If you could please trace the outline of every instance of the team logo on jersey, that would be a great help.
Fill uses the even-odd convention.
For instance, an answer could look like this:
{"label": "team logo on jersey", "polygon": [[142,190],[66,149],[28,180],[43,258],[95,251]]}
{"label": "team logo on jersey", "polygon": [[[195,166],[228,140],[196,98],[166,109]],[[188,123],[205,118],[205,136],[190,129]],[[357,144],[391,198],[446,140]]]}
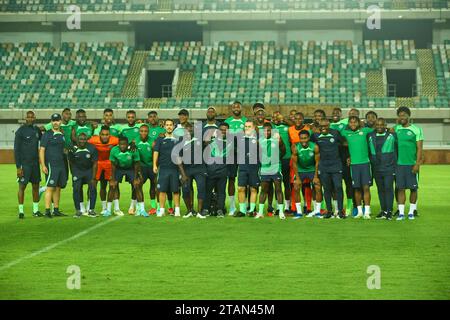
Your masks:
{"label": "team logo on jersey", "polygon": [[254,139],[252,139],[252,143],[255,144],[256,142],[256,140]]}
{"label": "team logo on jersey", "polygon": [[36,134],[36,138],[39,138],[39,134],[37,132]]}
{"label": "team logo on jersey", "polygon": [[330,142],[333,143],[335,142],[335,139],[334,138],[330,138]]}
{"label": "team logo on jersey", "polygon": [[73,181],[77,181],[78,178],[75,176],[73,177]]}
{"label": "team logo on jersey", "polygon": [[407,135],[411,136],[413,133],[411,131],[407,131]]}
{"label": "team logo on jersey", "polygon": [[156,135],[156,132],[154,131],[153,130],[152,135]]}
{"label": "team logo on jersey", "polygon": [[149,151],[150,153],[151,149],[150,147],[149,147],[147,147],[147,151]]}
{"label": "team logo on jersey", "polygon": [[288,127],[284,127],[284,130],[285,132],[288,131]]}
{"label": "team logo on jersey", "polygon": [[139,130],[140,129],[136,128],[135,127],[134,132],[138,132]]}
{"label": "team logo on jersey", "polygon": [[86,157],[87,158],[89,159],[91,156],[90,154],[87,154]]}
{"label": "team logo on jersey", "polygon": [[241,123],[240,128],[243,129],[244,127],[243,123],[242,125]]}
{"label": "team logo on jersey", "polygon": [[49,181],[50,184],[54,184],[54,180],[53,179]]}
{"label": "team logo on jersey", "polygon": [[129,154],[127,157],[127,160],[131,160],[132,158]]}
{"label": "team logo on jersey", "polygon": [[313,152],[309,152],[309,156],[311,157],[315,154]]}
{"label": "team logo on jersey", "polygon": [[363,132],[361,131],[357,134],[362,135],[363,135]]}

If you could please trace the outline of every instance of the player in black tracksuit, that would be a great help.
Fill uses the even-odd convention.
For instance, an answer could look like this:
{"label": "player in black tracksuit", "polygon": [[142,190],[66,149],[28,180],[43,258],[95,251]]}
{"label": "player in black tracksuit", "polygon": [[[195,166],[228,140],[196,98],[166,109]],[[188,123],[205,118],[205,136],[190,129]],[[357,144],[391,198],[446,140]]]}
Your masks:
{"label": "player in black tracksuit", "polygon": [[394,195],[394,189],[395,171],[397,160],[398,147],[396,134],[389,131],[386,127],[386,121],[382,118],[378,118],[374,132],[368,134],[369,152],[375,180],[376,181],[381,211],[377,217],[377,219],[383,219],[385,218],[389,220],[392,218],[392,214]]}
{"label": "player in black tracksuit", "polygon": [[216,131],[215,136],[207,138],[207,145],[205,150],[211,155],[205,161],[207,165],[207,172],[206,195],[204,206],[208,211],[211,207],[213,191],[216,196],[216,206],[217,211],[213,212],[210,212],[210,215],[216,215],[220,218],[223,218],[225,214],[225,205],[226,191],[228,167],[226,163],[226,159],[231,150],[231,143],[227,143],[226,136],[229,125],[224,122],[219,125],[218,131]]}
{"label": "player in black tracksuit", "polygon": [[317,144],[319,148],[320,158],[318,169],[319,178],[324,190],[324,194],[327,210],[326,218],[331,218],[333,214],[332,205],[332,199],[333,191],[336,196],[338,213],[338,218],[345,218],[345,214],[343,210],[343,192],[342,183],[343,167],[342,162],[339,156],[339,149],[342,140],[341,136],[337,130],[330,129],[330,125],[329,120],[325,119],[320,121],[320,133],[314,133],[311,140]]}
{"label": "player in black tracksuit", "polygon": [[[206,217],[206,213],[203,209],[203,204],[206,194],[206,187],[207,169],[203,159],[203,146],[202,139],[199,139],[194,136],[194,129],[191,123],[186,123],[184,128],[187,132],[183,140],[179,142],[183,144],[182,149],[182,167],[180,170],[184,170],[184,174],[188,177],[187,181],[182,186],[183,198],[187,208],[188,213],[182,217],[186,218],[196,216],[200,218]],[[198,208],[197,212],[194,211],[193,198],[192,196],[193,192],[193,181],[195,180],[197,188],[197,200]]]}
{"label": "player in black tracksuit", "polygon": [[76,139],[76,145],[69,153],[69,161],[72,175],[73,187],[73,199],[76,210],[75,217],[81,217],[82,213],[80,210],[80,204],[82,197],[83,190],[82,187],[84,184],[88,184],[89,196],[89,209],[88,216],[93,217],[97,216],[94,210],[95,208],[97,194],[95,186],[96,186],[95,178],[97,171],[98,151],[92,144],[87,143],[87,134],[81,133]]}
{"label": "player in black tracksuit", "polygon": [[35,119],[35,115],[33,111],[28,111],[26,114],[26,123],[19,128],[15,133],[14,148],[14,153],[17,172],[17,178],[19,185],[18,197],[19,209],[19,218],[24,219],[24,212],[23,207],[25,190],[28,183],[32,183],[33,207],[33,217],[39,217],[43,215],[39,212],[39,185],[41,178],[39,164],[39,141],[41,137],[41,132],[39,128],[34,125]]}

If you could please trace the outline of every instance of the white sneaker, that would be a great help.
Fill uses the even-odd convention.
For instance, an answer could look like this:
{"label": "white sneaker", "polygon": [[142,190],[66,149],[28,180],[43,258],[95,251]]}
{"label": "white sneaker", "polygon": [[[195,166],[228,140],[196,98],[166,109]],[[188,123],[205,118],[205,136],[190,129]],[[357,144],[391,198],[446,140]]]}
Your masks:
{"label": "white sneaker", "polygon": [[119,216],[124,216],[124,213],[120,210],[115,210],[114,213],[114,215]]}
{"label": "white sneaker", "polygon": [[175,213],[174,216],[176,217],[180,217],[181,216],[180,213]]}
{"label": "white sneaker", "polygon": [[284,213],[280,212],[279,215],[279,219],[284,220],[286,219],[286,217]]}
{"label": "white sneaker", "polygon": [[371,218],[370,214],[364,214],[363,219],[370,220]]}
{"label": "white sneaker", "polygon": [[230,210],[228,215],[231,216],[233,216],[235,212],[235,210],[233,211]]}
{"label": "white sneaker", "polygon": [[157,212],[156,217],[159,218],[163,217],[163,215],[159,213],[158,214]]}
{"label": "white sneaker", "polygon": [[314,217],[316,213],[315,212],[311,212],[307,215],[305,216],[308,218],[313,218]]}
{"label": "white sneaker", "polygon": [[201,214],[202,213],[197,213],[196,217],[200,219],[206,219],[206,216]]}
{"label": "white sneaker", "polygon": [[353,217],[356,219],[358,219],[363,217],[363,214],[361,213],[359,213],[355,216]]}
{"label": "white sneaker", "polygon": [[400,215],[399,214],[396,220],[398,221],[405,220],[405,215],[403,214]]}
{"label": "white sneaker", "polygon": [[411,220],[415,220],[414,214],[408,214],[408,219]]}
{"label": "white sneaker", "polygon": [[192,212],[189,212],[189,213],[183,216],[183,218],[189,218],[194,216]]}
{"label": "white sneaker", "polygon": [[253,218],[255,219],[259,219],[264,218],[264,215],[260,214],[258,214]]}

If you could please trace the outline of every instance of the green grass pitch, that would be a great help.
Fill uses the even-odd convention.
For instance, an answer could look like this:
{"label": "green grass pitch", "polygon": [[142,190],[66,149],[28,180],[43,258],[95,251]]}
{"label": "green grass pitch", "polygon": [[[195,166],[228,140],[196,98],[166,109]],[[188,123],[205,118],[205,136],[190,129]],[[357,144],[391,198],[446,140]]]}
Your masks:
{"label": "green grass pitch", "polygon": [[[249,218],[209,218],[205,220],[165,217],[161,219],[127,216],[117,219],[70,240],[75,235],[108,219],[102,218],[55,218],[51,220],[31,217],[30,190],[26,194],[26,218],[20,222],[17,218],[17,204],[14,165],[0,165],[0,198],[0,299],[450,299],[450,166],[422,166],[420,179],[419,208],[420,217],[414,221],[395,221],[329,220],[307,219],[281,221],[273,217],[255,221]],[[81,289],[69,290],[66,285],[69,275],[65,272],[70,265],[79,266],[81,271]],[[368,290],[367,285],[369,265],[378,265],[381,272],[381,289]],[[70,182],[69,187],[63,191],[62,211],[73,214]],[[121,207],[127,210],[129,203],[129,188],[123,188]],[[378,201],[375,195],[376,188],[372,188],[373,198],[372,213],[378,213]]]}

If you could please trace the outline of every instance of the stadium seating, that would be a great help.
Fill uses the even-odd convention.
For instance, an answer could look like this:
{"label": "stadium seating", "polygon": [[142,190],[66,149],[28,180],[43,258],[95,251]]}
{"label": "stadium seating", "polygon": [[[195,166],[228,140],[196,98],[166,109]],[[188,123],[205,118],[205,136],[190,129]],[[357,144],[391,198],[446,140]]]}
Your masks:
{"label": "stadium seating", "polygon": [[[210,46],[202,46],[200,42],[155,42],[149,52],[148,59],[158,61],[178,61],[182,70],[191,70],[195,75],[192,87],[192,98],[170,99],[160,107],[170,107],[178,106],[205,107],[210,104],[226,104],[235,99],[245,101],[260,101],[271,104],[309,104],[326,103],[357,107],[369,106],[375,108],[395,107],[398,100],[392,97],[385,97],[381,66],[383,60],[418,60],[413,41],[398,40],[396,41],[365,41],[363,45],[354,45],[350,41],[308,42],[290,42],[288,47],[279,47],[273,42],[220,42]],[[439,107],[449,106],[446,92],[425,92],[426,98],[416,99],[411,102],[425,108],[427,105]],[[370,91],[368,87],[368,74],[372,80]]]}
{"label": "stadium seating", "polygon": [[[272,42],[251,41],[247,42],[221,42],[208,46],[198,42],[154,42],[149,51],[136,51],[119,43],[63,43],[61,48],[52,48],[49,43],[0,44],[0,108],[59,108],[67,106],[89,108],[141,108],[145,107],[178,108],[205,108],[210,105],[223,105],[237,99],[249,104],[259,101],[269,104],[331,104],[349,107],[392,108],[404,103],[417,108],[449,107],[450,81],[449,59],[450,44],[435,45],[430,49],[415,49],[414,41],[399,40],[395,41],[366,41],[358,46],[349,41],[307,42],[291,42],[286,46],[279,46]],[[381,64],[385,60],[416,60],[420,68],[423,83],[421,97],[404,99],[385,96]],[[178,82],[173,98],[153,99],[144,99],[138,95],[139,77],[145,62],[150,61],[177,61],[180,69]]]}
{"label": "stadium seating", "polygon": [[169,10],[178,11],[218,11],[237,10],[241,11],[252,10],[264,11],[265,10],[345,10],[360,9],[365,10],[370,4],[375,4],[384,9],[445,9],[449,8],[449,2],[444,0],[420,0],[416,1],[402,0],[380,0],[376,1],[370,0],[363,0],[359,1],[349,0],[337,0],[333,1],[325,0],[214,0],[165,0],[161,1],[153,0],[148,1],[136,0],[26,0],[0,0],[0,12],[63,12],[67,11],[67,7],[72,4],[79,6],[82,12],[149,11],[165,11]]}
{"label": "stadium seating", "polygon": [[49,43],[30,43],[20,44],[2,43],[0,47],[1,64],[0,69],[0,106],[14,108],[14,107],[55,108],[69,107],[75,105],[86,108],[101,108],[115,99],[121,98],[121,91],[125,81],[133,50],[120,43],[63,43],[61,48],[52,48]]}

